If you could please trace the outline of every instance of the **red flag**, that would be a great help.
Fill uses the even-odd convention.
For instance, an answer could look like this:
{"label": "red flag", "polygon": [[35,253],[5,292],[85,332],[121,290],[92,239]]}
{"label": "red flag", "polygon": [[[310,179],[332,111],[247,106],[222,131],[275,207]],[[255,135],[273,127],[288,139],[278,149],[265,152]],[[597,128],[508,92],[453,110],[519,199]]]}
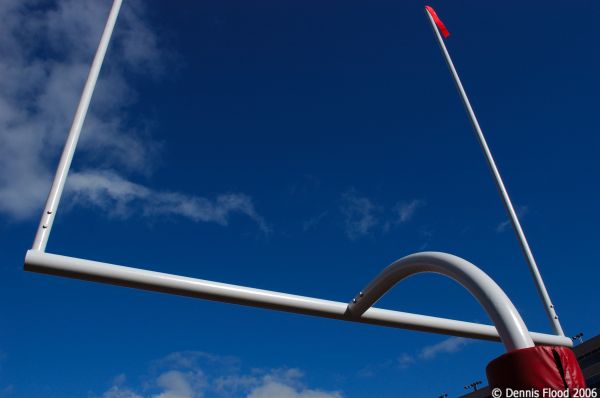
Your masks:
{"label": "red flag", "polygon": [[432,17],[439,30],[440,30],[444,38],[447,38],[450,34],[450,33],[444,24],[438,16],[435,11],[431,6],[426,6],[425,8]]}

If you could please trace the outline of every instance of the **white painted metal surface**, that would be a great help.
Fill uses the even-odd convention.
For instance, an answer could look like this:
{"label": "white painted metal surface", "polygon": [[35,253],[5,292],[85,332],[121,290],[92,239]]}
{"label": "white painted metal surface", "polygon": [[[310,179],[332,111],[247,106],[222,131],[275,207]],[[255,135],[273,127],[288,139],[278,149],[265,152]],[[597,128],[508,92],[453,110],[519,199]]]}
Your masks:
{"label": "white painted metal surface", "polygon": [[57,169],[38,228],[33,245],[33,249],[45,251],[46,247],[70,167],[80,135],[81,131],[106,53],[118,15],[122,4],[122,0],[114,0],[109,16],[87,78],[78,107],[75,114]]}
{"label": "white painted metal surface", "polygon": [[550,298],[527,240],[502,179],[473,109],[441,35],[432,16],[426,9],[425,11],[433,30],[455,83],[474,129],[491,171],[504,204],[508,213],[514,230],[517,236],[526,259],[539,295],[543,303],[547,315],[556,334],[564,337],[564,333],[553,305]]}
{"label": "white painted metal surface", "polygon": [[424,252],[410,255],[396,261],[383,270],[349,305],[349,310],[353,316],[361,316],[387,292],[399,282],[411,276],[421,273],[434,273],[446,276],[456,281],[471,293],[476,300],[481,304],[497,329],[499,336],[507,351],[535,346],[526,326],[518,312],[504,292],[488,275],[471,263],[461,258],[450,254],[437,252]]}
{"label": "white painted metal surface", "polygon": [[[370,308],[359,316],[354,316],[349,312],[347,303],[320,299],[197,279],[134,268],[46,253],[35,250],[28,250],[25,261],[25,270],[30,271],[153,291],[276,310],[377,325],[493,341],[500,341],[498,332],[494,326],[375,308]],[[538,333],[529,333],[536,344],[551,345],[572,346],[573,342],[570,338]]]}

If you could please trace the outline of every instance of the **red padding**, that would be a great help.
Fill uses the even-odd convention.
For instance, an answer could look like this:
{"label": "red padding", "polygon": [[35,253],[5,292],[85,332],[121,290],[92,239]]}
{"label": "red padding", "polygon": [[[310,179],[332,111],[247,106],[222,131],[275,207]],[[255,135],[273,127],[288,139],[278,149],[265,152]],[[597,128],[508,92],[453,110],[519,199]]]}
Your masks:
{"label": "red padding", "polygon": [[522,390],[530,389],[541,390],[548,388],[559,390],[582,388],[586,387],[582,371],[572,350],[566,347],[554,346],[538,346],[514,351],[505,354],[490,362],[486,369],[487,376],[490,387],[504,389],[508,388]]}

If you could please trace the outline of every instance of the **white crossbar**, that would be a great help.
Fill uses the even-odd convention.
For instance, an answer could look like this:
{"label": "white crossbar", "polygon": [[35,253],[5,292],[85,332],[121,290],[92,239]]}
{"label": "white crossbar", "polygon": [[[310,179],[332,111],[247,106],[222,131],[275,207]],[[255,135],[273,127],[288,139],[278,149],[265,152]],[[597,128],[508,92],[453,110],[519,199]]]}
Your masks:
{"label": "white crossbar", "polygon": [[[171,294],[283,311],[348,321],[405,329],[493,341],[500,341],[498,333],[494,326],[376,308],[370,308],[359,317],[355,317],[350,314],[347,303],[320,299],[210,281],[105,263],[47,253],[36,250],[28,250],[25,260],[25,270],[40,273],[67,277]],[[572,340],[566,337],[530,332],[532,340],[538,345],[549,345],[572,346]]]}

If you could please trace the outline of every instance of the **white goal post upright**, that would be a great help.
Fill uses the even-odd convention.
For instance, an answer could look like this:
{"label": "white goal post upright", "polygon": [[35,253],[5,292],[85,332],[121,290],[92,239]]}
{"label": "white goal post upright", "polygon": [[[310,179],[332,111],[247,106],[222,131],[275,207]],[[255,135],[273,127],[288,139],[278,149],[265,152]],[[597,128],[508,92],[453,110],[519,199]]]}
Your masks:
{"label": "white goal post upright", "polygon": [[38,228],[33,245],[33,249],[43,251],[45,251],[58,207],[83,125],[98,78],[114,28],[122,4],[122,0],[114,0],[98,47],[89,72],[64,148],[57,169]]}
{"label": "white goal post upright", "polygon": [[[123,0],[114,0],[110,13],[95,56],[69,133],[58,166],[32,249],[26,253],[24,269],[28,271],[110,284],[114,285],[242,305],[369,324],[486,340],[502,341],[507,351],[529,347],[536,344],[572,347],[573,341],[565,336],[530,332],[511,302],[498,285],[476,266],[458,257],[445,253],[430,252],[413,254],[396,261],[375,278],[371,284],[350,303],[340,302],[216,282],[54,254],[46,253],[46,246],[85,118],[121,5]],[[421,272],[438,273],[451,278],[467,289],[486,311],[495,325],[482,324],[376,308],[371,307],[383,294],[403,278]]]}
{"label": "white goal post upright", "polygon": [[[564,333],[546,287],[540,273],[536,262],[507,191],[479,123],[448,51],[433,15],[428,8],[425,9],[429,21],[462,100],[485,156],[488,164],[491,171],[505,207],[509,215],[514,231],[517,236],[539,295],[544,305],[545,311],[556,334],[564,336]],[[436,14],[435,18],[439,21]]]}

